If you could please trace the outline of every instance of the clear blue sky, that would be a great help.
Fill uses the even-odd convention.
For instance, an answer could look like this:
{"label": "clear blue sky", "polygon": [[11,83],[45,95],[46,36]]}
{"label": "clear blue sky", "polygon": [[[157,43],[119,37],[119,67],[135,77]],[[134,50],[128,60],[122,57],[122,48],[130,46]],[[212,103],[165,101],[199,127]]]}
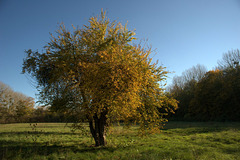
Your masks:
{"label": "clear blue sky", "polygon": [[[148,39],[148,42],[157,53],[153,60],[157,60],[170,71],[176,72],[168,76],[180,75],[185,70],[197,64],[204,64],[209,70],[217,65],[217,60],[221,59],[223,53],[229,50],[240,48],[240,0],[140,0],[121,0],[117,1],[113,0],[37,0],[0,0],[0,80],[13,88],[13,90],[18,91],[35,98],[37,91],[26,76],[21,74],[22,61],[25,56],[24,49],[31,49],[41,51],[43,46],[49,41],[49,32],[53,33],[57,29],[58,23],[64,22],[69,29],[71,24],[81,26],[88,23],[88,19],[92,16],[100,14],[102,8],[107,11],[108,17],[112,20],[116,20],[124,23],[128,22],[129,29],[136,29],[136,37],[140,39]],[[169,78],[167,83],[171,83],[171,78]]]}

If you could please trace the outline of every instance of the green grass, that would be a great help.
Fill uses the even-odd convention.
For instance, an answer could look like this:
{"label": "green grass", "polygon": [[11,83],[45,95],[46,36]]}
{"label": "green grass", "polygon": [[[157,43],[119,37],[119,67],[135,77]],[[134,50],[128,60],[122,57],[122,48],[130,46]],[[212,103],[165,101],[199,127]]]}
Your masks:
{"label": "green grass", "polygon": [[160,134],[150,135],[143,137],[137,136],[137,127],[133,126],[128,129],[124,129],[120,126],[116,126],[111,129],[111,133],[107,138],[107,147],[94,147],[94,140],[88,135],[82,135],[80,131],[72,132],[65,124],[57,123],[40,123],[35,127],[31,126],[28,124],[0,124],[0,159],[6,160],[17,159],[31,159],[42,160],[47,159],[51,160],[80,159],[132,159],[138,159],[142,160],[149,159],[155,159],[159,160],[163,159],[167,160],[174,159],[200,159],[206,159],[227,160],[240,159],[240,123],[236,123],[224,122],[226,123],[208,122],[205,123],[201,122],[196,123],[188,122],[169,122]]}

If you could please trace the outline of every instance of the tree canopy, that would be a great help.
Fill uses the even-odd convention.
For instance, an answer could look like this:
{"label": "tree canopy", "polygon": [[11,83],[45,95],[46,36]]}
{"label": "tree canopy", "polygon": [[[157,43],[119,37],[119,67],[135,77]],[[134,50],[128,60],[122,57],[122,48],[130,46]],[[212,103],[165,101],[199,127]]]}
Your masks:
{"label": "tree canopy", "polygon": [[[152,52],[150,48],[143,47],[140,45],[134,45],[132,41],[136,39],[134,31],[129,31],[126,24],[124,27],[121,23],[110,22],[103,11],[100,16],[89,18],[89,25],[85,25],[82,29],[75,29],[71,34],[62,23],[55,35],[51,35],[51,41],[45,46],[45,50],[41,53],[30,50],[26,51],[27,56],[23,64],[23,73],[27,73],[34,77],[38,85],[40,92],[39,96],[41,101],[49,105],[56,110],[75,112],[81,120],[87,120],[89,123],[90,130],[95,140],[96,146],[105,144],[104,137],[105,127],[112,122],[121,120],[127,123],[135,121],[139,122],[142,130],[148,129],[152,130],[159,129],[162,123],[166,121],[165,115],[176,108],[177,104],[175,100],[165,96],[163,88],[159,83],[165,80],[167,72],[164,67],[160,66],[153,62],[149,56]],[[165,113],[159,112],[164,108]]]}
{"label": "tree canopy", "polygon": [[218,61],[218,66],[217,68],[221,70],[232,69],[238,67],[239,67],[240,63],[239,65],[240,59],[240,51],[238,49],[229,51],[228,52],[223,54],[222,59]]}
{"label": "tree canopy", "polygon": [[29,97],[21,93],[13,91],[9,86],[0,81],[0,123],[4,123],[23,122],[28,122],[30,117],[31,117],[31,112],[32,114],[34,108],[33,108],[35,104],[34,99],[31,97]]}
{"label": "tree canopy", "polygon": [[174,78],[173,84],[169,89],[173,97],[175,97],[179,102],[179,108],[173,118],[180,120],[215,121],[240,121],[240,93],[240,68],[239,63],[240,57],[239,50],[233,50],[226,53],[224,53],[222,59],[218,62],[218,66],[213,70],[207,72],[204,69],[199,79],[197,80],[190,77],[191,81],[187,80],[189,76],[184,76],[190,71],[183,73],[182,76]]}

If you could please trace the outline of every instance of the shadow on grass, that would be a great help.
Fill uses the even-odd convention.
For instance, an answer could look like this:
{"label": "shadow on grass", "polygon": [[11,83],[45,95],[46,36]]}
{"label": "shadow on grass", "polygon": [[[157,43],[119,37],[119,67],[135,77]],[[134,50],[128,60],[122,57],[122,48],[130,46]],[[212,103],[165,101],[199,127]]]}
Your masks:
{"label": "shadow on grass", "polygon": [[109,152],[113,152],[117,149],[116,148],[108,147],[99,147],[89,146],[83,143],[79,143],[76,145],[66,146],[58,144],[50,145],[49,145],[42,143],[26,143],[22,142],[10,141],[1,140],[0,143],[0,159],[34,159],[34,157],[39,156],[48,156],[53,154],[57,154],[74,153],[87,153],[85,152],[92,153],[97,153],[100,149],[101,151],[106,150]]}
{"label": "shadow on grass", "polygon": [[80,133],[72,132],[53,132],[37,131],[23,131],[21,132],[2,132],[0,133],[0,137],[6,135],[11,135],[9,136],[17,135],[21,135],[34,134],[32,135],[36,134],[49,135],[54,135],[52,134],[57,135],[80,135]]}

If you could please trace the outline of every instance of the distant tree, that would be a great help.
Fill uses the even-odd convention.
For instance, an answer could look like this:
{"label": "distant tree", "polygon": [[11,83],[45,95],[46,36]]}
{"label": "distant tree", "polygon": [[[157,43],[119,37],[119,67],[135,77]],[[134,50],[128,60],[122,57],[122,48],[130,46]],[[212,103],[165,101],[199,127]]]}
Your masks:
{"label": "distant tree", "polygon": [[192,67],[184,72],[183,71],[183,76],[186,83],[191,82],[189,81],[195,80],[197,82],[201,80],[204,76],[207,71],[207,68],[203,65],[197,64],[197,65]]}
{"label": "distant tree", "polygon": [[15,112],[14,107],[14,101],[13,97],[14,91],[7,85],[1,82],[0,83],[0,106],[1,110],[0,108],[1,113],[0,114],[1,114],[0,119],[1,119],[1,123],[5,123],[14,121],[14,110]]}
{"label": "distant tree", "polygon": [[1,107],[7,107],[9,104],[10,98],[11,100],[11,95],[14,93],[12,89],[7,85],[0,81],[0,103]]}
{"label": "distant tree", "polygon": [[198,64],[195,66],[191,67],[191,68],[184,71],[181,76],[177,76],[173,77],[172,84],[169,88],[168,86],[168,91],[172,93],[174,92],[174,93],[178,94],[178,92],[181,92],[186,86],[187,88],[189,84],[190,86],[193,82],[197,82],[201,80],[204,76],[207,71],[207,68],[203,65]]}
{"label": "distant tree", "polygon": [[183,120],[189,120],[189,107],[190,103],[194,96],[195,89],[197,84],[204,76],[207,71],[206,67],[202,65],[198,64],[197,65],[190,68],[183,72],[181,76],[177,76],[173,78],[172,84],[168,89],[172,96],[179,101],[179,107],[174,116],[176,119]]}
{"label": "distant tree", "polygon": [[7,88],[9,87],[7,86],[3,83],[0,81],[0,123],[4,123],[6,119],[7,113],[7,108],[5,94],[7,93],[5,93]]}
{"label": "distant tree", "polygon": [[25,122],[29,119],[34,108],[33,108],[35,103],[33,98],[25,96],[24,94],[18,92],[14,92],[9,86],[1,82],[0,83],[0,121],[1,123],[20,122]]}
{"label": "distant tree", "polygon": [[47,107],[42,106],[38,106],[36,107],[35,107],[34,111],[31,117],[30,122],[36,123],[36,122],[40,123],[38,122],[49,122],[47,117],[48,111],[46,108]]}
{"label": "distant tree", "polygon": [[240,54],[239,50],[234,50],[224,53],[222,59],[218,61],[218,65],[215,70],[213,70],[206,72],[206,67],[198,65],[187,70],[180,76],[173,78],[173,83],[169,90],[173,97],[179,101],[179,108],[173,118],[181,120],[213,121],[240,121],[240,117],[240,65],[239,67]]}
{"label": "distant tree", "polygon": [[236,121],[240,120],[240,98],[239,100],[240,92],[240,69],[233,69],[223,70],[214,70],[207,72],[202,80],[198,82],[197,86],[194,93],[194,97],[190,104],[190,113],[194,120],[209,121]]}
{"label": "distant tree", "polygon": [[34,98],[25,96],[24,94],[20,93],[16,93],[15,98],[16,102],[15,107],[15,117],[17,122],[29,122],[30,117],[31,118],[34,111],[34,104],[35,106]]}
{"label": "distant tree", "polygon": [[30,119],[30,122],[36,123],[43,122],[64,122],[65,118],[63,114],[61,113],[51,111],[49,107],[45,106],[36,106],[34,110]]}
{"label": "distant tree", "polygon": [[194,93],[194,97],[191,101],[191,104],[189,108],[191,116],[192,117],[194,117],[194,120],[201,120],[203,121],[216,120],[218,115],[220,117],[223,113],[223,109],[220,108],[224,105],[221,104],[222,101],[220,97],[223,87],[222,71],[218,70],[213,70],[208,72],[207,72],[205,76],[198,84],[196,88]]}
{"label": "distant tree", "polygon": [[224,105],[225,109],[225,113],[228,115],[227,120],[240,121],[240,82],[240,66],[235,66],[235,68],[231,69],[224,73],[224,89],[225,93],[223,96],[226,100]]}
{"label": "distant tree", "polygon": [[91,133],[95,141],[96,146],[101,146],[105,145],[105,129],[109,123],[119,120],[123,120],[127,123],[134,120],[139,122],[142,130],[149,129],[153,130],[161,127],[162,122],[167,121],[160,112],[159,114],[159,108],[167,107],[166,103],[170,103],[176,107],[176,103],[174,99],[168,98],[164,95],[163,89],[159,82],[165,81],[165,77],[168,72],[162,66],[158,67],[156,64],[152,63],[149,57],[151,50],[132,43],[134,32],[127,29],[127,27],[115,22],[110,23],[103,12],[100,17],[92,17],[89,21],[90,25],[86,26],[82,29],[75,29],[73,35],[61,24],[56,37],[52,36],[51,42],[47,44],[45,52],[41,53],[30,50],[27,51],[27,57],[24,61],[23,68],[23,73],[28,73],[35,78],[41,91],[40,96],[41,101],[51,106],[57,110],[77,112],[79,119],[88,121]]}
{"label": "distant tree", "polygon": [[217,68],[221,70],[222,70],[230,68],[234,68],[239,67],[240,63],[240,52],[237,48],[236,50],[232,50],[227,52],[228,53],[224,53],[222,59],[218,61],[218,66]]}

